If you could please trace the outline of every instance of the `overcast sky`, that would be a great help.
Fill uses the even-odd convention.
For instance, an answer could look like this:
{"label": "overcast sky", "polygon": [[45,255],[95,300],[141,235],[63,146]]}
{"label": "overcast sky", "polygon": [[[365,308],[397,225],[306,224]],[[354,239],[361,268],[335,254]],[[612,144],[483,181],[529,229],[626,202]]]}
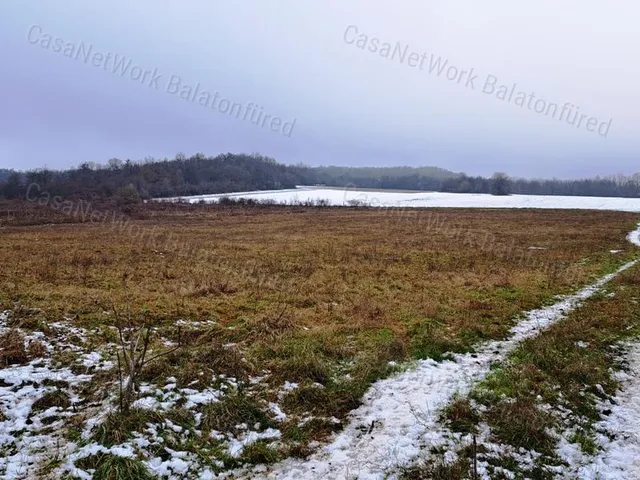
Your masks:
{"label": "overcast sky", "polygon": [[640,5],[633,1],[551,0],[516,2],[509,0],[404,0],[272,0],[202,0],[18,1],[0,0],[0,167],[23,169],[39,167],[66,168],[87,161],[104,163],[110,158],[172,157],[177,153],[259,152],[286,163],[353,165],[435,165],[452,170],[484,175],[501,170],[515,176],[570,178],[640,171]]}

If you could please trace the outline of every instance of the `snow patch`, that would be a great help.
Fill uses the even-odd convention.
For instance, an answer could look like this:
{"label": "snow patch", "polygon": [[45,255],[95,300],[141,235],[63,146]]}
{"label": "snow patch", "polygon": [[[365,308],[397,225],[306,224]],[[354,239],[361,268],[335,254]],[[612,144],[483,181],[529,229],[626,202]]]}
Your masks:
{"label": "snow patch", "polygon": [[603,449],[595,458],[587,458],[580,452],[578,447],[562,440],[559,450],[559,454],[577,469],[578,478],[592,480],[625,480],[640,479],[640,344],[634,344],[628,352],[629,371],[617,374],[622,383],[622,388],[610,402],[601,402],[599,410],[612,412],[595,425],[598,432],[597,441]]}
{"label": "snow patch", "polygon": [[[92,375],[82,374],[74,374],[70,368],[53,366],[50,358],[38,358],[25,365],[13,365],[0,370],[0,410],[5,415],[0,420],[0,479],[32,478],[40,464],[54,455],[63,455],[68,449],[59,443],[64,419],[74,414],[72,410],[54,407],[41,411],[34,411],[33,407],[36,401],[56,389],[51,385],[55,382],[69,394],[69,398],[72,403],[81,400],[73,390],[79,385],[92,379]],[[48,338],[41,332],[26,332],[19,329],[25,337],[25,342],[36,340],[41,341],[49,353],[60,348],[69,349],[68,337],[72,334],[84,342],[84,330],[60,323],[50,325],[55,331],[55,338]],[[86,367],[108,368],[98,352],[91,352],[81,357],[80,364]],[[1,312],[0,317],[0,334],[8,329],[6,323],[9,317],[9,312]],[[81,347],[73,346],[72,351],[82,351]],[[53,429],[51,433],[43,433],[45,428]]]}

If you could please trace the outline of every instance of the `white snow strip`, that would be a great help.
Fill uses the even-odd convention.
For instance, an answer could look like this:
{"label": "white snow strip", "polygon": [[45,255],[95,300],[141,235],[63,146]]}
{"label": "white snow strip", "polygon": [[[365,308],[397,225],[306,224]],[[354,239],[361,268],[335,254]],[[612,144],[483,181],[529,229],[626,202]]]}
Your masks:
{"label": "white snow strip", "polygon": [[[627,357],[629,368],[629,372],[619,373],[618,377],[622,383],[622,388],[611,402],[600,404],[601,410],[607,409],[612,412],[595,425],[599,434],[597,440],[604,450],[593,458],[587,458],[572,445],[567,442],[561,442],[559,454],[573,465],[584,465],[577,468],[577,477],[582,479],[595,480],[635,480],[640,479],[640,343],[630,347]],[[590,460],[585,466],[585,459]]]}
{"label": "white snow strip", "polygon": [[634,212],[640,212],[640,198],[634,198],[525,195],[496,196],[488,194],[477,194],[430,192],[360,191],[348,188],[299,187],[295,189],[266,191],[240,192],[225,194],[202,195],[189,197],[161,198],[154,200],[161,201],[176,201],[180,200],[195,203],[202,201],[215,204],[221,197],[230,197],[252,199],[260,201],[268,200],[278,203],[289,203],[323,200],[334,206],[344,206],[358,203],[376,207],[447,207],[470,208],[530,208],[563,209],[614,210]]}
{"label": "white snow strip", "polygon": [[[535,336],[542,330],[563,318],[617,275],[636,264],[637,260],[626,264],[616,272],[605,276],[596,282],[550,306],[528,312],[523,320],[511,329],[511,335],[507,340],[490,342],[478,349],[477,353],[454,355],[454,361],[436,362],[430,359],[419,361],[417,368],[375,383],[365,396],[363,405],[352,412],[350,424],[331,442],[307,460],[288,459],[273,467],[265,474],[257,474],[255,478],[286,479],[334,479],[355,478],[362,480],[387,478],[389,472],[395,468],[409,463],[429,446],[444,444],[446,431],[438,421],[438,413],[451,399],[455,393],[466,394],[474,383],[482,379],[489,373],[491,365],[501,360],[524,339]],[[628,236],[629,241],[640,246],[640,224],[639,229]]]}

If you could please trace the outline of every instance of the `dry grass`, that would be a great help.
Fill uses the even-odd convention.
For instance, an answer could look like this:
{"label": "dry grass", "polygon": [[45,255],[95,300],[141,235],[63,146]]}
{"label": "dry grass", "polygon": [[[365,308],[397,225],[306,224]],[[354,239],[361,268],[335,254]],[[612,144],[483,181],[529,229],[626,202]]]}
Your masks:
{"label": "dry grass", "polygon": [[590,299],[581,307],[569,314],[567,318],[534,337],[526,340],[509,356],[508,361],[497,369],[470,393],[470,398],[481,407],[472,409],[469,398],[458,398],[448,406],[443,416],[452,430],[462,433],[477,431],[478,424],[485,423],[491,428],[491,440],[501,444],[542,454],[529,469],[517,464],[510,458],[492,459],[495,465],[508,467],[517,474],[535,478],[553,478],[548,467],[562,464],[556,455],[558,438],[550,432],[561,434],[568,430],[574,431],[566,440],[579,445],[584,454],[593,455],[598,451],[594,423],[601,419],[602,414],[597,407],[598,400],[611,397],[618,387],[614,372],[621,368],[617,346],[622,340],[637,339],[640,334],[640,281],[640,266],[620,275],[607,287],[610,293],[603,292]]}
{"label": "dry grass", "polygon": [[[442,341],[461,342],[459,333],[480,337],[502,334],[505,319],[602,271],[605,265],[620,258],[609,253],[611,249],[631,250],[623,238],[634,225],[635,215],[614,212],[467,210],[412,211],[405,214],[381,210],[276,208],[266,209],[185,207],[183,212],[176,206],[176,212],[150,209],[147,220],[131,220],[122,232],[107,224],[93,223],[4,228],[0,257],[3,273],[0,303],[9,308],[16,301],[42,310],[46,319],[58,319],[62,313],[103,323],[112,303],[139,312],[156,321],[182,319],[215,320],[223,326],[235,326],[255,338],[287,335],[304,327],[311,328],[340,325],[341,334],[390,327],[400,336],[430,324]],[[574,266],[571,277],[551,267],[556,264]],[[528,250],[533,245],[547,250]],[[488,237],[488,248],[480,248]]]}
{"label": "dry grass", "polygon": [[27,364],[31,357],[28,354],[27,350],[25,347],[25,339],[21,332],[12,328],[0,336],[0,367],[4,368],[16,364]]}
{"label": "dry grass", "polygon": [[[520,312],[536,307],[612,269],[636,253],[624,238],[637,222],[637,215],[618,212],[450,209],[392,211],[383,209],[161,205],[140,206],[124,223],[56,223],[40,225],[10,225],[3,227],[0,248],[0,309],[13,309],[13,318],[25,328],[60,320],[63,316],[86,328],[116,324],[112,311],[131,312],[135,322],[156,327],[161,335],[186,347],[151,364],[141,374],[147,382],[175,376],[180,387],[197,382],[200,389],[215,373],[243,379],[269,371],[270,387],[280,388],[285,380],[300,382],[300,388],[286,395],[282,404],[292,413],[343,417],[355,407],[370,383],[394,371],[388,363],[428,357],[439,359],[451,352],[471,350],[476,342],[504,336]],[[310,439],[327,436],[327,424],[309,424],[312,432],[284,431],[285,437]],[[176,320],[211,322],[192,329],[178,330]],[[218,427],[217,411],[209,419],[211,429]],[[273,399],[273,389],[255,402]],[[270,453],[256,450],[257,458]]]}
{"label": "dry grass", "polygon": [[6,309],[18,304],[40,309],[45,320],[58,320],[64,314],[92,325],[110,323],[111,305],[134,312],[146,321],[169,326],[176,318],[217,321],[223,341],[244,343],[257,353],[265,345],[273,349],[289,339],[322,338],[323,346],[312,347],[329,357],[352,356],[383,329],[401,344],[408,356],[437,357],[449,351],[462,351],[477,340],[502,336],[516,313],[539,305],[555,294],[566,291],[619,263],[625,254],[609,254],[611,249],[631,250],[624,236],[632,229],[637,216],[618,212],[553,211],[530,210],[414,210],[336,209],[208,207],[182,205],[153,207],[137,215],[148,219],[130,219],[118,228],[108,223],[59,224],[4,228],[0,262],[3,273],[0,305]]}
{"label": "dry grass", "polygon": [[46,410],[53,407],[64,409],[68,408],[71,404],[68,392],[61,389],[56,389],[48,392],[33,403],[32,412],[38,412]]}

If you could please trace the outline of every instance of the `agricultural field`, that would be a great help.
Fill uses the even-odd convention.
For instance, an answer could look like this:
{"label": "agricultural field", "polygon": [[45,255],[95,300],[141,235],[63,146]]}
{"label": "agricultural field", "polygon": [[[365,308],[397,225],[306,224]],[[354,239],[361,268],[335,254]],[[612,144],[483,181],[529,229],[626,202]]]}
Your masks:
{"label": "agricultural field", "polygon": [[[65,214],[45,206],[7,215],[0,228],[0,427],[0,478],[363,478],[495,478],[499,475],[554,475],[565,471],[576,456],[598,455],[597,407],[617,394],[620,383],[607,369],[617,363],[613,348],[638,333],[638,247],[628,240],[638,223],[638,213],[604,210],[327,207],[152,203],[121,213],[96,207],[90,216],[76,204]],[[552,420],[561,411],[576,427]],[[534,418],[538,429],[531,434],[526,418]],[[575,419],[564,410],[581,410]]]}
{"label": "agricultural field", "polygon": [[318,202],[334,206],[363,205],[375,207],[393,207],[397,208],[416,207],[445,208],[509,208],[572,209],[605,210],[640,212],[640,199],[613,197],[545,195],[508,195],[504,196],[485,194],[434,192],[416,191],[380,190],[349,187],[340,188],[305,186],[299,186],[295,189],[242,192],[155,199],[162,202],[216,203],[222,198],[240,200],[238,199],[284,204]]}

